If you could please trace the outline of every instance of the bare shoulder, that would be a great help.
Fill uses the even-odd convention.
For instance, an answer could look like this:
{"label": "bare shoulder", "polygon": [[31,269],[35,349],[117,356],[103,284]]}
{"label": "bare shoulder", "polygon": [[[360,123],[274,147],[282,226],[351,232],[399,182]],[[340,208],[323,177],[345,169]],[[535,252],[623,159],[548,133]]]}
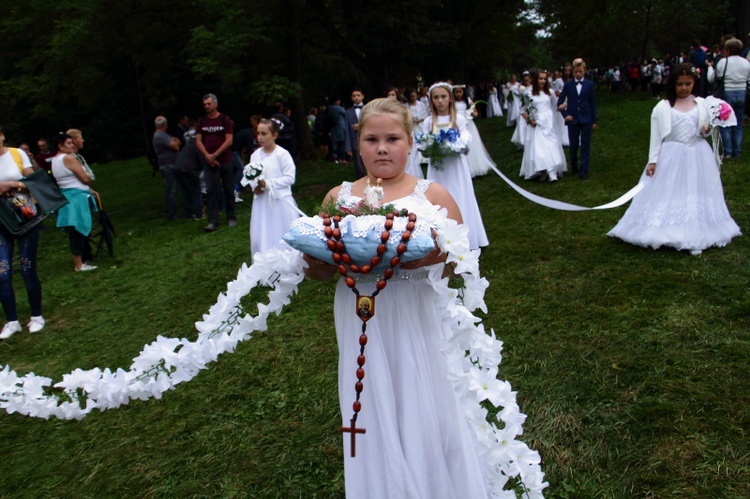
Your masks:
{"label": "bare shoulder", "polygon": [[463,222],[459,209],[455,201],[449,192],[441,185],[433,181],[429,186],[425,193],[426,198],[433,204],[447,209],[449,218],[453,219],[460,223]]}

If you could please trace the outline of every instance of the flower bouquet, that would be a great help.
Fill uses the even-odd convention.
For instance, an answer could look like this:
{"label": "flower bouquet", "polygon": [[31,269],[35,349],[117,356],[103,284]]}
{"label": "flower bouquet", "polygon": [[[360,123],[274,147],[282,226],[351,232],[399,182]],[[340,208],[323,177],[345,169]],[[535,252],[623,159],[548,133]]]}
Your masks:
{"label": "flower bouquet", "polygon": [[257,186],[263,172],[263,165],[260,163],[249,163],[244,167],[242,180],[240,180],[240,184],[244,187],[250,186],[251,190],[255,190]]}
{"label": "flower bouquet", "polygon": [[737,117],[731,105],[721,99],[711,96],[705,97],[705,104],[709,114],[709,122],[712,127],[710,134],[712,143],[712,147],[717,166],[720,168],[722,164],[723,152],[721,136],[717,127],[728,127],[737,125]]}
{"label": "flower bouquet", "polygon": [[526,111],[528,117],[528,121],[537,119],[537,114],[538,112],[532,97],[528,92],[522,91],[520,94],[521,104],[522,108]]}
{"label": "flower bouquet", "polygon": [[711,126],[718,126],[725,127],[738,125],[736,115],[731,105],[724,101],[713,96],[705,97],[705,102],[709,112],[710,122]]}
{"label": "flower bouquet", "polygon": [[432,167],[439,171],[443,166],[442,162],[445,158],[468,153],[468,146],[461,137],[459,131],[453,128],[442,129],[437,133],[422,133],[417,136],[417,146],[422,155],[430,160]]}
{"label": "flower bouquet", "polygon": [[473,120],[473,116],[476,106],[481,103],[487,105],[488,105],[486,101],[480,100],[477,101],[472,103],[468,108],[466,112],[466,116],[465,116],[467,120]]}

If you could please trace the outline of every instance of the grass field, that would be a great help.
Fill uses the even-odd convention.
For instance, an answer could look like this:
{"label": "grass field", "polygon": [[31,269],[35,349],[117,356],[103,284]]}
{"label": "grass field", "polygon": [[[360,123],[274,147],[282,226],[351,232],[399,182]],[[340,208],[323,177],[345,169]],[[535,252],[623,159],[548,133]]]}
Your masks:
{"label": "grass field", "polygon": [[[512,383],[527,419],[523,440],[541,453],[550,486],[545,495],[559,498],[692,497],[750,498],[750,373],[750,245],[747,235],[695,258],[683,252],[637,248],[605,236],[626,209],[571,213],[550,210],[523,200],[492,173],[474,181],[491,244],[481,257],[482,274],[490,280],[485,321],[506,344],[500,375]],[[40,420],[0,413],[0,497],[343,497],[343,469],[336,381],[336,351],[332,309],[334,283],[303,282],[299,295],[269,327],[160,400],[135,401],[119,409],[93,413],[81,421]],[[197,338],[194,326],[249,257],[249,201],[238,207],[238,227],[203,234],[204,221],[164,221],[161,179],[152,177],[146,159],[95,165],[96,186],[118,231],[115,257],[101,256],[96,272],[74,273],[65,235],[51,227],[42,233],[39,262],[47,326],[41,334],[20,333],[0,344],[0,362],[23,374],[31,371],[57,379],[76,368],[125,367],[156,335]],[[599,96],[599,128],[594,135],[591,179],[584,182],[571,175],[554,184],[521,183],[523,187],[547,197],[592,207],[613,200],[635,184],[647,160],[649,113],[655,102],[643,96]],[[295,195],[302,210],[312,214],[328,188],[351,176],[351,168],[316,161],[299,164]],[[750,230],[750,162],[745,159],[726,163],[722,173],[729,209],[742,229]],[[483,140],[503,172],[516,179],[522,155],[514,150],[504,119],[478,121]],[[19,274],[14,281],[22,322],[30,313]]]}

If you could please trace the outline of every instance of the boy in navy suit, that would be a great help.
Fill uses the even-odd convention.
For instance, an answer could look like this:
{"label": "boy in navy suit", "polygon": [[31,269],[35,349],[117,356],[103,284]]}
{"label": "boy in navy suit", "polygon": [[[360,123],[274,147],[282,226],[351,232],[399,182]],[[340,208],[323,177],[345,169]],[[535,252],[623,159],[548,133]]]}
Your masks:
{"label": "boy in navy suit", "polygon": [[[565,83],[557,103],[558,107],[564,118],[565,124],[568,128],[570,161],[573,173],[578,173],[581,179],[588,179],[589,172],[590,146],[592,130],[596,128],[596,116],[595,89],[594,85],[590,80],[584,79],[586,68],[585,62],[580,57],[572,61],[572,70],[574,78]],[[580,147],[580,169],[578,161],[578,151]]]}
{"label": "boy in navy suit", "polygon": [[354,164],[356,179],[364,177],[366,173],[360,157],[358,153],[358,132],[359,116],[363,107],[364,94],[360,88],[354,88],[351,95],[353,106],[346,110],[345,119],[345,141],[346,153],[352,160]]}

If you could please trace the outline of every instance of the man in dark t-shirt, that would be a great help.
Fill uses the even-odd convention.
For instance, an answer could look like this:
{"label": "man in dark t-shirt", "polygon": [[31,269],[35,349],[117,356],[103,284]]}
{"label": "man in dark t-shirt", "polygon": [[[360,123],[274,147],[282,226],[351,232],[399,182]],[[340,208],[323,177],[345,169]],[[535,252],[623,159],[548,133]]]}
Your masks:
{"label": "man in dark t-shirt", "polygon": [[200,118],[196,125],[196,147],[204,160],[204,176],[207,192],[207,208],[209,223],[204,229],[207,233],[215,231],[219,225],[219,208],[223,191],[228,226],[232,227],[236,225],[235,210],[233,161],[231,148],[233,141],[233,122],[228,116],[218,111],[218,100],[214,94],[208,94],[203,97],[203,105],[206,115]]}

